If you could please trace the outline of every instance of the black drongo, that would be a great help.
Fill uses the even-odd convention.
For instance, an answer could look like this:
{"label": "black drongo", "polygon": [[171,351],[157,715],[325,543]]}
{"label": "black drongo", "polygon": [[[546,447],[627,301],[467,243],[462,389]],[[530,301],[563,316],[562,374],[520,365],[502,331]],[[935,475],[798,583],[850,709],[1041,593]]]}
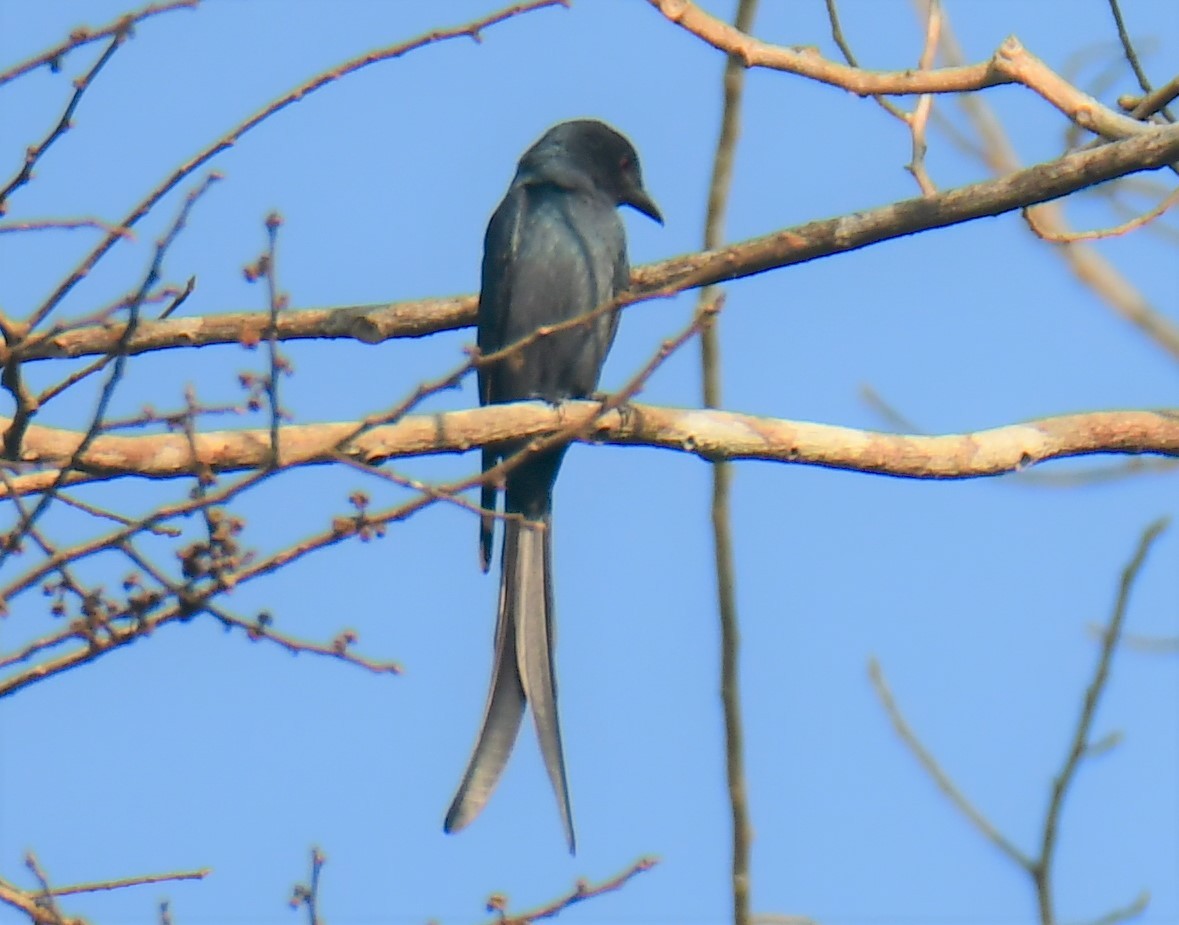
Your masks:
{"label": "black drongo", "polygon": [[[627,139],[600,121],[578,120],[551,127],[521,158],[515,178],[486,229],[478,314],[478,346],[483,356],[507,348],[540,329],[588,314],[629,287],[629,270],[624,229],[615,208],[627,204],[661,223],[661,213],[643,188],[637,154]],[[478,739],[445,822],[447,832],[463,828],[481,811],[500,777],[517,737],[526,703],[531,704],[540,746],[557,799],[570,852],[575,844],[556,705],[553,662],[554,624],[551,555],[551,506],[553,485],[565,451],[564,446],[539,452],[509,470],[505,478],[505,518],[501,578],[490,690]],[[539,399],[552,403],[592,395],[616,331],[618,314],[609,311],[575,326],[539,338],[479,370],[480,404]],[[527,444],[515,440],[483,451],[484,472]],[[494,517],[484,515],[480,527],[480,556],[484,572],[489,568]],[[482,508],[493,512],[498,504],[495,484],[482,488]]]}

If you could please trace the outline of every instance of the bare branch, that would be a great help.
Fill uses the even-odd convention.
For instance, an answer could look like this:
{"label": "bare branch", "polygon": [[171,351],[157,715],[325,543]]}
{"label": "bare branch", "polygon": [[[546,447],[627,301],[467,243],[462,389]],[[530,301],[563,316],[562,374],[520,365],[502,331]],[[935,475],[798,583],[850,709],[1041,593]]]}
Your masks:
{"label": "bare branch", "polygon": [[[449,29],[437,29],[409,41],[370,52],[317,75],[282,96],[242,122],[180,166],[130,211],[120,224],[121,228],[132,228],[172,190],[186,178],[219,153],[237,144],[242,137],[270,117],[334,81],[378,62],[397,58],[420,48],[446,40],[463,37],[479,40],[483,30],[519,15],[552,6],[565,5],[566,0],[533,0],[508,7],[475,21]],[[36,329],[82,278],[86,276],[120,237],[110,234],[86,256],[34,313],[28,322],[30,329]]]}
{"label": "bare branch", "polygon": [[72,31],[67,40],[58,45],[0,73],[0,86],[41,66],[48,66],[55,71],[60,68],[61,59],[67,54],[89,43],[119,34],[127,34],[135,24],[156,15],[185,8],[194,10],[201,0],[175,0],[165,3],[153,3],[137,11],[125,14],[107,25],[96,29],[80,27]]}
{"label": "bare branch", "polygon": [[1176,188],[1157,205],[1148,211],[1114,227],[1083,232],[1073,232],[1043,228],[1034,211],[1029,210],[1027,214],[1028,223],[1036,235],[1044,240],[1056,243],[1069,243],[1120,236],[1141,228],[1160,216],[1179,202],[1179,188]]}
{"label": "bare branch", "polygon": [[[1179,409],[1092,412],[1040,419],[966,434],[933,436],[880,433],[830,425],[753,416],[717,410],[683,410],[636,404],[602,415],[599,402],[567,401],[555,408],[529,401],[459,411],[406,416],[394,424],[376,426],[340,446],[357,429],[354,422],[290,425],[281,430],[280,447],[285,466],[329,463],[338,451],[369,466],[392,458],[467,451],[506,439],[536,437],[568,427],[592,426],[581,439],[586,442],[657,447],[691,453],[711,461],[753,459],[801,464],[920,479],[956,479],[992,476],[1021,470],[1046,460],[1107,453],[1179,455]],[[33,425],[26,435],[25,458],[53,468],[73,461],[81,480],[93,481],[125,476],[160,478],[190,477],[194,471],[228,472],[266,468],[269,455],[269,430],[214,431],[194,435],[195,455],[185,435],[97,436],[80,456],[76,453],[82,433]],[[55,476],[52,470],[13,476],[11,490],[23,495],[44,490]]]}
{"label": "bare branch", "polygon": [[[73,116],[84,95],[98,75],[127,37],[130,24],[124,28],[116,31],[106,49],[86,74],[74,82],[74,92],[58,121],[41,142],[30,147],[26,151],[23,164],[16,174],[0,191],[0,216],[6,213],[8,200],[12,193],[30,181],[36,164],[44,155],[72,126]],[[107,236],[123,237],[124,229],[113,230]]]}
{"label": "bare branch", "polygon": [[[1163,109],[1172,101],[1179,96],[1179,74],[1157,89],[1129,103],[1130,114],[1135,118],[1144,119]],[[1119,105],[1122,105],[1122,99],[1119,99]]]}
{"label": "bare branch", "polygon": [[1152,523],[1144,530],[1135,552],[1123,571],[1119,589],[1109,623],[1103,634],[1102,645],[1092,679],[1084,694],[1081,711],[1061,769],[1054,779],[1044,822],[1039,856],[1029,870],[1035,883],[1041,921],[1046,925],[1055,922],[1054,901],[1052,879],[1057,837],[1064,800],[1073,782],[1077,770],[1089,746],[1092,727],[1098,705],[1108,682],[1110,665],[1122,631],[1130,594],[1151,547],[1168,526],[1168,518],[1162,518]]}
{"label": "bare branch", "polygon": [[[869,664],[869,674],[875,689],[902,740],[949,799],[983,835],[1031,877],[1035,889],[1041,925],[1056,925],[1052,875],[1057,835],[1063,803],[1082,759],[1100,752],[1113,740],[1107,738],[1095,744],[1090,737],[1096,709],[1108,681],[1110,664],[1120,638],[1129,596],[1151,547],[1166,528],[1169,519],[1162,518],[1147,527],[1130,562],[1123,571],[1119,592],[1109,624],[1102,634],[1102,646],[1093,677],[1084,694],[1080,715],[1061,770],[1054,779],[1042,831],[1039,855],[1034,858],[1023,852],[982,814],[957,787],[925,746],[920,742],[900,711],[875,658]],[[1112,923],[1124,920],[1145,906],[1146,899],[1144,894],[1127,906],[1105,915],[1098,921]]]}
{"label": "bare branch", "polygon": [[[714,466],[710,508],[717,584],[717,603],[721,637],[720,670],[720,693],[724,715],[726,769],[731,821],[731,883],[734,925],[748,925],[750,916],[750,881],[751,829],[745,773],[744,724],[740,692],[740,631],[736,600],[736,569],[734,560],[730,504],[732,473],[729,463],[721,461]],[[726,60],[723,75],[723,110],[708,195],[703,241],[704,249],[720,248],[724,241],[724,222],[731,191],[733,165],[740,124],[746,70],[739,59],[730,55]],[[717,327],[725,294],[713,285],[700,288],[695,318],[700,328],[702,396],[705,407],[713,410],[721,405],[721,350]],[[757,0],[740,0],[734,19],[734,29],[747,34],[751,31],[757,8]]]}
{"label": "bare branch", "polygon": [[[1119,38],[1126,58],[1144,94],[1149,94],[1153,91],[1150,82],[1146,75],[1127,31],[1120,7],[1119,0],[1108,0],[1111,11],[1114,18]],[[1165,105],[1158,108],[1171,123],[1175,121],[1173,114],[1166,110]]]}
{"label": "bare branch", "polygon": [[[858,61],[849,43],[844,35],[838,13],[837,0],[825,0],[833,40],[842,53],[847,64],[856,69],[860,68]],[[886,97],[879,94],[872,94],[872,99],[887,112],[902,121],[907,121],[910,115]]]}
{"label": "bare branch", "polygon": [[[806,223],[723,248],[680,256],[635,269],[631,285],[644,292],[690,288],[744,277],[866,247],[879,242],[1007,212],[1065,196],[1095,184],[1145,170],[1158,169],[1179,157],[1179,126],[1152,129],[1148,134],[1016,171],[999,178],[847,215]],[[348,338],[371,344],[399,337],[420,337],[475,324],[475,296],[469,295],[385,304],[287,311],[277,321],[277,339]],[[143,320],[134,335],[126,339],[126,352],[131,355],[158,349],[226,344],[258,344],[269,322],[268,312],[244,312],[155,322]],[[30,338],[19,350],[23,360],[105,354],[123,337],[125,326],[113,323]],[[1163,332],[1162,343],[1179,357],[1179,332]],[[0,362],[7,362],[7,353],[0,351]]]}
{"label": "bare branch", "polygon": [[1031,871],[1033,863],[1032,859],[1011,841],[981,812],[957,786],[930,751],[917,736],[898,706],[878,661],[874,658],[869,661],[869,676],[874,689],[898,735],[938,787],[954,805],[988,841],[992,843],[1005,855],[1023,869]]}
{"label": "bare branch", "polygon": [[174,872],[152,875],[145,875],[105,881],[98,881],[61,887],[52,887],[35,856],[30,853],[26,857],[26,865],[40,884],[40,889],[36,892],[22,889],[4,878],[0,878],[0,902],[21,911],[35,925],[81,925],[83,919],[64,915],[55,903],[57,897],[121,889],[141,885],[203,879],[211,873],[210,869]]}
{"label": "bare branch", "polygon": [[209,867],[190,871],[179,871],[160,874],[143,875],[112,880],[99,881],[52,888],[51,893],[55,896],[62,896],[127,888],[133,886],[170,882],[205,879],[213,872]]}
{"label": "bare branch", "polygon": [[[111,372],[103,386],[89,427],[76,447],[73,460],[62,466],[54,483],[40,499],[23,524],[9,534],[4,545],[0,547],[0,565],[17,546],[25,532],[32,527],[52,502],[55,492],[65,484],[76,460],[84,454],[86,449],[102,429],[107,409],[122,378],[127,358],[121,339],[111,354],[112,364]],[[124,337],[128,338],[134,334],[143,300],[159,278],[164,257],[186,225],[188,216],[195,204],[220,176],[212,173],[189,193],[176,218],[162,238],[157,243],[153,257],[137,292],[128,306],[130,320],[124,329]],[[18,401],[18,412],[5,432],[3,440],[5,455],[12,460],[22,456],[20,446],[31,415],[31,410],[22,411]],[[19,369],[19,362],[10,362],[4,372],[6,379],[15,370]]]}
{"label": "bare branch", "polygon": [[129,239],[134,239],[134,233],[131,229],[122,228],[96,218],[81,218],[77,219],[53,219],[31,220],[0,223],[0,234],[32,231],[51,230],[74,230],[87,228],[100,230]]}
{"label": "bare branch", "polygon": [[507,900],[501,893],[488,898],[487,908],[498,913],[494,925],[528,925],[542,919],[553,918],[563,911],[582,901],[619,890],[634,877],[654,867],[658,862],[653,858],[641,858],[621,873],[596,885],[582,880],[566,895],[543,905],[514,915],[506,914]]}
{"label": "bare branch", "polygon": [[826,60],[815,48],[790,48],[768,44],[742,33],[687,0],[647,0],[667,18],[724,53],[739,57],[747,67],[764,67],[802,76],[864,96],[887,94],[963,93],[1016,82],[1026,86],[1083,128],[1110,139],[1124,138],[1149,130],[1141,122],[1114,111],[1067,83],[1011,36],[1002,43],[989,60],[970,65],[925,70],[869,71]]}
{"label": "bare branch", "polygon": [[[1155,343],[1174,357],[1179,359],[1179,326],[1150,304],[1136,287],[1102,253],[1082,242],[1073,242],[1054,249],[1066,262],[1074,274],[1120,316],[1137,327]],[[976,128],[982,142],[982,157],[994,172],[1004,174],[1019,169],[1019,160],[1004,130],[982,98],[977,96],[962,96],[957,101]],[[1058,204],[1040,205],[1034,212],[1039,229],[1055,233],[1067,233],[1071,231]],[[948,20],[943,26],[941,47],[944,57],[951,62],[963,60],[963,54]],[[1027,209],[1025,218],[1032,213]]]}
{"label": "bare branch", "polygon": [[319,886],[322,869],[326,861],[326,855],[317,847],[311,849],[311,874],[309,884],[297,884],[293,889],[289,904],[292,909],[296,909],[300,906],[306,906],[308,914],[308,925],[321,925],[321,919],[319,913]]}

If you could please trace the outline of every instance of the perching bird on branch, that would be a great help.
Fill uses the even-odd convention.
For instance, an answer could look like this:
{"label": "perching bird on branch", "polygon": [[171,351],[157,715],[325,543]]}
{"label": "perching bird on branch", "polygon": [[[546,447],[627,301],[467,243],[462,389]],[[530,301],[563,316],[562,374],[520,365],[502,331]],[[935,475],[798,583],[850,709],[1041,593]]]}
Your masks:
{"label": "perching bird on branch", "polygon": [[[554,125],[522,156],[514,179],[486,229],[478,314],[478,347],[483,357],[511,346],[542,328],[583,316],[613,299],[630,285],[624,228],[616,208],[627,204],[662,224],[660,212],[643,187],[637,154],[628,139],[600,121],[580,120]],[[540,746],[557,801],[570,852],[575,842],[557,711],[553,660],[554,630],[551,543],[552,490],[566,445],[531,454],[505,475],[505,514],[502,551],[501,578],[490,690],[478,739],[444,825],[447,832],[462,829],[481,811],[499,779],[516,740],[526,705],[531,705]],[[553,403],[592,395],[617,328],[617,312],[605,312],[579,325],[543,336],[477,371],[481,405],[538,398]],[[528,445],[525,440],[483,449],[484,472]],[[480,557],[484,572],[490,565],[494,517],[483,516],[480,527]],[[498,489],[494,483],[483,486],[481,506],[487,511],[496,511]]]}

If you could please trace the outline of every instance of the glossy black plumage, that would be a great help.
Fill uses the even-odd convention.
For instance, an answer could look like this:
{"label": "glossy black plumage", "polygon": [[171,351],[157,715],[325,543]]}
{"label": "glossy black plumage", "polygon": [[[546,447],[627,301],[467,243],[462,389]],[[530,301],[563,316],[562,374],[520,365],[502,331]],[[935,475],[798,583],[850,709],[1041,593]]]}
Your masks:
{"label": "glossy black plumage", "polygon": [[[519,342],[540,328],[582,316],[611,299],[630,284],[624,228],[615,208],[626,203],[662,223],[660,213],[643,188],[637,155],[626,138],[599,121],[579,120],[555,125],[522,156],[512,185],[490,220],[485,239],[478,321],[478,346],[484,356]],[[479,738],[445,822],[446,831],[460,830],[480,812],[500,777],[515,742],[526,704],[531,704],[542,753],[555,792],[570,852],[575,843],[557,711],[553,664],[554,622],[551,557],[551,491],[566,448],[537,453],[505,475],[505,513],[520,515],[505,519],[500,590],[491,685]],[[536,398],[551,402],[593,394],[617,326],[617,313],[606,313],[587,323],[543,337],[478,372],[481,405]],[[480,559],[485,572],[490,564],[494,517],[483,517],[480,526]],[[522,447],[518,442],[484,450],[484,472]],[[481,494],[484,510],[496,509],[497,487],[487,484]]]}

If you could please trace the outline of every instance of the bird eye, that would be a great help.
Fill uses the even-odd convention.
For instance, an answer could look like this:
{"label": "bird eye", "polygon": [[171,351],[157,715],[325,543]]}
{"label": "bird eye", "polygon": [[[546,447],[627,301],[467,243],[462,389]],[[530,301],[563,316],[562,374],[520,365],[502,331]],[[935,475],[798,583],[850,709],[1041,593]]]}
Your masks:
{"label": "bird eye", "polygon": [[620,171],[627,171],[632,165],[632,161],[630,157],[624,154],[619,161],[619,167]]}

